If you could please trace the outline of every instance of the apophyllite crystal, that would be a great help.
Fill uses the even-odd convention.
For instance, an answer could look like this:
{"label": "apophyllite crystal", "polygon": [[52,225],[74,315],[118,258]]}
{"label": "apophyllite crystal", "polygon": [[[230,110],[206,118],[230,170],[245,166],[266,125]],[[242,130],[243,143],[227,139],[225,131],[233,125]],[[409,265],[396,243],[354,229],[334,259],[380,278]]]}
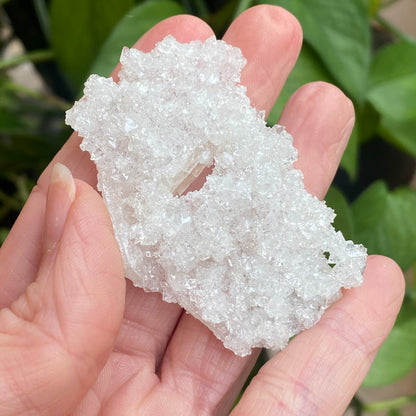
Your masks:
{"label": "apophyllite crystal", "polygon": [[[267,127],[262,113],[250,106],[245,87],[239,84],[241,70],[246,62],[240,50],[214,38],[182,45],[169,35],[150,54],[127,48],[123,50],[119,83],[93,74],[86,83],[83,97],[67,114],[67,122],[83,137],[82,148],[90,153],[98,171],[98,187],[109,210],[123,258],[126,276],[145,290],[161,292],[165,301],[176,302],[201,321],[229,348],[239,355],[249,354],[252,347],[283,348],[292,336],[316,323],[326,308],[340,296],[340,288],[360,285],[366,258],[366,249],[347,240],[331,226],[335,212],[304,189],[302,173],[292,167],[297,155],[290,136],[282,126]],[[200,190],[185,192],[194,179],[213,165],[212,171]]]}

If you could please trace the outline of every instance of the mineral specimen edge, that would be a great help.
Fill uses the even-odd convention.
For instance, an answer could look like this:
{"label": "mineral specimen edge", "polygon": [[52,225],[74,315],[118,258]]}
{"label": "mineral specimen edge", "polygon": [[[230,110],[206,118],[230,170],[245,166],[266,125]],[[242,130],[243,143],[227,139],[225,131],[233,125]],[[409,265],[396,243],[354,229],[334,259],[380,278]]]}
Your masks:
{"label": "mineral specimen edge", "polygon": [[[118,83],[92,74],[85,84],[84,97],[67,112],[67,122],[84,138],[80,147],[90,153],[98,172],[98,187],[109,210],[124,263],[126,276],[146,291],[161,292],[165,301],[178,303],[188,312],[208,326],[227,348],[242,356],[249,354],[253,346],[281,350],[292,336],[316,323],[326,308],[341,295],[340,288],[361,285],[366,258],[366,248],[347,240],[331,226],[335,212],[304,189],[302,173],[293,167],[297,154],[290,136],[282,126],[267,127],[262,113],[252,107],[244,86],[240,85],[240,73],[246,62],[240,50],[212,37],[203,42],[197,40],[183,45],[169,35],[149,53],[127,48],[123,50]],[[201,188],[190,192],[184,192],[192,182],[206,168],[212,169]]]}

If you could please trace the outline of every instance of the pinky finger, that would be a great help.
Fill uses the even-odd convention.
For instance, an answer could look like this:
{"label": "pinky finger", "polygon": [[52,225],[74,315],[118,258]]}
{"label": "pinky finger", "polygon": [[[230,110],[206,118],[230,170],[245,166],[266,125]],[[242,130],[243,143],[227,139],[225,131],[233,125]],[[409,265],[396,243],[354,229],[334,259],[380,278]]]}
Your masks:
{"label": "pinky finger", "polygon": [[316,326],[298,335],[286,348],[265,364],[251,383],[231,416],[239,416],[256,414],[266,416],[277,415],[322,415],[335,416],[342,415],[368,371],[376,353],[392,327],[400,307],[404,291],[404,280],[400,269],[392,260],[379,256],[370,256],[364,276],[364,283],[361,287],[348,290],[341,299],[330,307]]}

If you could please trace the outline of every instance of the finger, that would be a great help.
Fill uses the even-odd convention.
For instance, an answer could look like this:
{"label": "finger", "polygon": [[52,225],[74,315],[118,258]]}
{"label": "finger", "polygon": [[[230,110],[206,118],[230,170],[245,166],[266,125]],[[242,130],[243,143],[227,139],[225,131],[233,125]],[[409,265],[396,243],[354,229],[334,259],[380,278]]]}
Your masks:
{"label": "finger", "polygon": [[[152,28],[141,37],[133,46],[133,48],[148,52],[153,49],[155,45],[169,34],[173,36],[179,41],[185,43],[198,39],[204,40],[213,35],[212,29],[204,22],[200,19],[193,16],[183,15],[179,15],[164,20]],[[68,166],[73,173],[75,177],[79,178],[93,186],[96,186],[96,173],[95,166],[89,159],[89,154],[80,150],[79,145],[81,140],[75,132],[70,138],[68,142],[56,156],[39,180],[41,187],[43,183],[43,176],[48,174],[48,169],[56,163],[60,162]],[[120,64],[118,64],[112,73],[113,79],[118,80],[118,72],[120,68]]]}
{"label": "finger", "polygon": [[[91,185],[96,187],[96,172],[95,165],[90,161],[89,154],[81,151],[79,147],[81,140],[78,135],[74,133],[53,160],[39,179],[38,184],[32,192],[19,217],[5,242],[0,249],[0,262],[2,266],[0,273],[0,284],[2,288],[0,295],[0,307],[7,306],[22,293],[30,282],[34,280],[37,272],[41,255],[42,221],[40,220],[44,215],[47,189],[52,167],[57,163],[62,163],[69,167],[74,176],[85,181]],[[190,16],[176,16],[163,21],[148,31],[133,47],[147,51],[153,48],[155,44],[170,33],[180,41],[185,42],[195,39],[203,40],[212,35],[212,30],[200,19]]]}
{"label": "finger", "polygon": [[8,309],[3,309],[0,314],[0,343],[2,353],[0,357],[0,386],[2,405],[6,403],[11,414],[26,414],[36,410],[44,415],[69,414],[97,378],[113,347],[123,313],[125,284],[121,258],[107,211],[100,197],[91,187],[81,182],[76,183],[76,194],[72,177],[67,169],[58,164],[54,169],[45,212],[45,248],[37,279]]}
{"label": "finger", "polygon": [[57,163],[52,170],[50,183],[48,191],[46,212],[44,225],[43,252],[43,256],[56,252],[55,248],[59,241],[63,231],[69,209],[75,199],[76,187],[71,173],[65,165]]}
{"label": "finger", "polygon": [[[175,391],[184,402],[183,414],[227,414],[232,406],[259,354],[260,350],[256,349],[250,356],[244,357],[236,356],[232,351],[225,349],[222,344],[205,325],[190,315],[184,314],[179,322],[168,348],[162,364],[161,373],[161,381],[164,387],[165,394]],[[156,407],[153,414],[158,414],[160,408]]]}
{"label": "finger", "polygon": [[116,342],[116,350],[133,357],[139,357],[142,363],[146,363],[148,368],[153,373],[159,370],[160,361],[179,318],[183,311],[179,305],[171,303],[164,302],[160,293],[146,293],[140,288],[136,288],[128,281],[127,286],[126,304],[124,317]]}
{"label": "finger", "polygon": [[[177,305],[168,304],[162,301],[160,295],[154,294],[146,294],[141,290],[133,288],[129,283],[126,301],[125,316],[123,320],[115,346],[116,351],[126,356],[131,356],[133,360],[132,366],[139,365],[141,370],[145,368],[150,372],[157,370],[162,355],[172,332],[182,311]],[[212,35],[212,32],[205,23],[198,19],[190,16],[179,16],[162,22],[147,33],[135,46],[145,50],[151,49],[157,41],[162,40],[169,32],[179,40],[184,42],[192,40],[193,38],[202,40]],[[74,134],[54,160],[57,161],[66,161],[72,166],[78,177],[82,177],[94,185],[96,178],[95,166],[90,162],[88,155],[79,149],[80,139]],[[13,242],[16,246],[21,243],[18,237],[26,230],[32,230],[30,213],[18,221],[19,232],[14,233],[14,238]],[[36,192],[30,197],[40,199],[36,204],[28,203],[25,207],[25,211],[34,213],[37,208],[39,214],[43,215],[42,199],[44,196],[42,188],[38,187]],[[11,293],[7,300],[12,299],[27,286],[28,280],[22,279],[18,287],[14,286],[17,280],[9,281]],[[15,276],[23,272],[26,278],[32,274],[36,267],[31,267],[27,270],[19,269],[19,258],[8,267],[13,270]],[[138,389],[134,388],[130,405],[137,402]],[[36,264],[36,259],[39,255],[31,251],[32,257],[29,265]],[[117,368],[116,376],[120,378],[130,371],[121,371]],[[35,242],[40,240],[41,231],[36,234],[31,234]],[[132,377],[133,386],[137,387],[137,377]],[[46,170],[40,181],[41,187],[43,179],[48,174]],[[139,370],[135,367],[132,372],[136,373]],[[96,386],[97,390],[101,386]],[[13,246],[12,242],[9,247]]]}
{"label": "finger", "polygon": [[247,93],[253,106],[260,110],[265,110],[267,115],[273,106],[289,74],[295,63],[301,48],[302,38],[302,32],[299,22],[288,12],[280,7],[265,5],[261,5],[251,8],[242,13],[230,26],[223,38],[226,42],[240,48],[244,56],[248,61],[242,72],[241,83],[247,87]]}
{"label": "finger", "polygon": [[[141,358],[141,364],[146,363],[149,368],[158,371],[160,362],[173,331],[182,312],[182,308],[177,305],[164,302],[159,294],[149,294],[140,289],[134,288],[129,284],[128,289],[125,315],[116,344],[117,350]],[[190,16],[175,16],[164,21],[149,31],[133,46],[148,53],[155,45],[169,34],[173,35],[178,41],[185,43],[195,39],[204,40],[213,35],[212,29],[200,19]],[[118,71],[119,67],[117,67],[114,74]]]}
{"label": "finger", "polygon": [[401,305],[404,292],[404,282],[402,272],[395,263],[389,259],[378,256],[370,256],[368,262],[362,287],[348,290],[341,299],[328,309],[316,326],[300,334],[282,351],[262,367],[258,374],[252,381],[238,405],[230,415],[235,416],[251,414],[271,415],[281,414],[297,414],[342,415],[345,409],[368,371],[377,351],[391,329]]}
{"label": "finger", "polygon": [[[226,412],[232,405],[250,368],[254,364],[258,351],[250,357],[242,358],[225,349],[208,328],[192,317],[184,315],[180,321],[170,342],[161,367],[162,382],[172,387],[176,385],[188,399],[188,404],[194,414],[210,414],[222,409]],[[267,111],[271,108],[293,65],[299,52],[301,41],[301,29],[295,18],[283,9],[272,6],[259,6],[247,10],[235,20],[224,36],[224,40],[233,45],[240,47],[247,60],[247,64],[242,73],[242,83],[248,87],[247,92],[252,104]],[[175,382],[181,380],[180,386]],[[192,394],[185,395],[186,390]],[[200,357],[204,357],[203,363]]]}
{"label": "finger", "polygon": [[326,193],[332,181],[351,133],[354,123],[354,108],[352,102],[335,86],[321,82],[317,82],[305,85],[295,92],[286,104],[279,121],[294,138],[294,145],[298,151],[298,160],[295,166],[303,172],[305,188],[312,194],[322,199]]}

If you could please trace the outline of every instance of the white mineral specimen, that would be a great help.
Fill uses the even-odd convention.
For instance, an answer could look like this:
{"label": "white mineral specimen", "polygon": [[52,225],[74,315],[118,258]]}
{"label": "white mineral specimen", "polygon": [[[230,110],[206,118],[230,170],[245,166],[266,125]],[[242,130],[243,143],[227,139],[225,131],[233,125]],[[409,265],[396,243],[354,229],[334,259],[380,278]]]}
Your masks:
{"label": "white mineral specimen", "polygon": [[[98,169],[98,187],[110,212],[124,261],[126,276],[145,290],[161,292],[166,302],[176,302],[208,326],[226,347],[243,356],[250,353],[252,347],[283,348],[292,336],[316,323],[326,308],[340,296],[340,288],[361,285],[366,258],[366,248],[346,240],[331,225],[335,215],[333,210],[304,190],[302,173],[292,167],[297,155],[290,136],[282,126],[267,127],[262,113],[250,106],[245,87],[239,84],[241,70],[246,62],[240,50],[214,38],[182,45],[169,35],[150,54],[124,48],[121,58],[120,83],[93,74],[86,83],[83,97],[67,114],[67,122],[84,138],[81,147],[89,152]],[[214,168],[201,189],[183,194],[188,185],[204,168],[213,164]]]}

